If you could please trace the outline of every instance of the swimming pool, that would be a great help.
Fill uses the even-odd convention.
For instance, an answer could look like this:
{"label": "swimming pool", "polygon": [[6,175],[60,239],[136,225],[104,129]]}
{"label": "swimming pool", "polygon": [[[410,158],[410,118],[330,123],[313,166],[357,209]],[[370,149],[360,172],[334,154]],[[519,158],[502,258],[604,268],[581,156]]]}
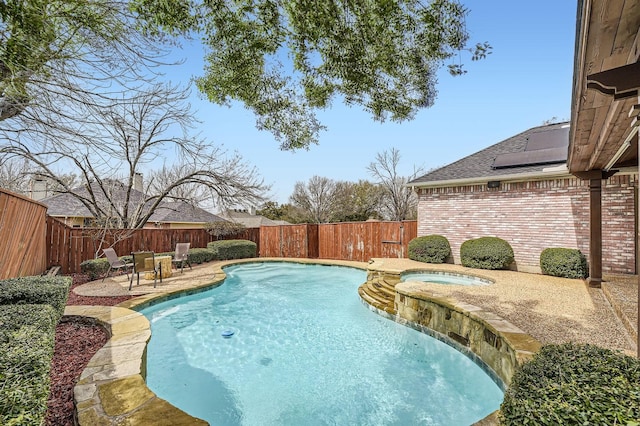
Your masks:
{"label": "swimming pool", "polygon": [[401,281],[419,281],[439,284],[454,285],[481,286],[491,285],[493,282],[487,279],[478,277],[472,275],[435,271],[413,271],[401,275]]}
{"label": "swimming pool", "polygon": [[[160,397],[191,414],[217,425],[346,425],[471,424],[497,409],[503,398],[502,391],[480,367],[448,345],[412,329],[380,317],[362,305],[356,289],[366,278],[365,271],[341,267],[275,262],[240,264],[225,269],[228,278],[220,287],[198,294],[167,301],[140,311],[152,322],[152,335],[147,354],[147,385]],[[233,332],[231,337],[222,336],[226,332]]]}

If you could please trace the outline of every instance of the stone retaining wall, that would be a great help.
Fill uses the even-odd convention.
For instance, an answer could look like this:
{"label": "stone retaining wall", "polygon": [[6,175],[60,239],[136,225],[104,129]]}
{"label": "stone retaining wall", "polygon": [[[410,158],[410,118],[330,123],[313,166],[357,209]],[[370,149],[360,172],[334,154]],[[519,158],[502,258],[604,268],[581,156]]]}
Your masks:
{"label": "stone retaining wall", "polygon": [[473,305],[460,302],[450,297],[439,294],[431,290],[423,283],[409,281],[397,283],[395,301],[398,322],[404,323],[434,336],[465,352],[469,351],[484,362],[507,387],[510,383],[514,372],[521,364],[530,359],[541,346],[539,342],[512,324],[498,316]]}

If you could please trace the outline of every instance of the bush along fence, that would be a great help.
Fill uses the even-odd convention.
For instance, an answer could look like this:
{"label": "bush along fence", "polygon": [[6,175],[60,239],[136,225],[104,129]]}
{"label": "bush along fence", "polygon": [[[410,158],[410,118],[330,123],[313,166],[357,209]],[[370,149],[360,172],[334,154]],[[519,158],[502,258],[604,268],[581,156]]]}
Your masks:
{"label": "bush along fence", "polygon": [[375,257],[399,258],[407,257],[409,241],[417,236],[417,221],[389,222],[357,222],[326,224],[311,224],[268,226],[257,228],[248,228],[238,233],[221,238],[217,238],[203,229],[164,229],[106,230],[86,228],[73,228],[48,216],[46,238],[47,267],[60,266],[63,274],[78,273],[82,271],[81,263],[102,256],[102,248],[113,247],[119,256],[129,255],[132,251],[149,250],[159,253],[166,253],[174,250],[177,242],[191,242],[191,250],[207,248],[209,243],[219,240],[249,240],[256,244],[256,255],[260,257],[313,258],[365,261]]}

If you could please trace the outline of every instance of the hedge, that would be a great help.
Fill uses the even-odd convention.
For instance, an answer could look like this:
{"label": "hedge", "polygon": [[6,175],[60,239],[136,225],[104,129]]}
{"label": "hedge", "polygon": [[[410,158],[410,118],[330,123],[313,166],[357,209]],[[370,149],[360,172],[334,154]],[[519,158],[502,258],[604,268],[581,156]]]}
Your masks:
{"label": "hedge", "polygon": [[533,358],[514,374],[512,382],[506,393],[500,410],[501,422],[506,425],[561,424],[586,425],[617,425],[637,426],[640,422],[640,359],[592,345],[582,345],[568,343],[560,345],[545,345]]}
{"label": "hedge", "polygon": [[50,369],[54,351],[55,329],[59,316],[52,306],[45,304],[0,305],[0,425],[37,425],[44,424],[50,387]]}
{"label": "hedge", "polygon": [[215,260],[224,260],[257,257],[257,243],[247,240],[221,240],[219,241],[209,242],[206,247],[213,251]]}
{"label": "hedge", "polygon": [[499,269],[508,269],[514,260],[514,253],[512,248],[508,242],[502,239],[495,237],[483,237],[475,239],[467,240],[461,245],[460,252],[461,262],[463,266],[474,268],[494,270]]}
{"label": "hedge", "polygon": [[586,278],[588,275],[588,268],[586,258],[581,251],[577,249],[561,248],[548,248],[543,250],[540,256],[540,265],[542,273],[548,275],[569,278]]}
{"label": "hedge", "polygon": [[439,235],[429,235],[413,238],[408,245],[408,257],[413,260],[429,263],[444,263],[451,254],[451,250],[449,242],[446,237]]}
{"label": "hedge", "polygon": [[194,264],[200,264],[212,261],[215,259],[215,255],[213,251],[207,248],[191,248],[188,253],[188,257],[189,263]]}
{"label": "hedge", "polygon": [[53,277],[37,276],[0,280],[0,305],[25,304],[47,304],[53,307],[57,313],[58,319],[63,315],[69,292],[72,281],[71,277],[57,276]]}

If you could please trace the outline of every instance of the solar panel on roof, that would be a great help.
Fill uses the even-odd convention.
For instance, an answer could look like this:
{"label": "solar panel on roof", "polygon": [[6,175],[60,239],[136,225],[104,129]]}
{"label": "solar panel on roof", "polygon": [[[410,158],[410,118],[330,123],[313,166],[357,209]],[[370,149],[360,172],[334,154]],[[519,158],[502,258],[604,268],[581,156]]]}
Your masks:
{"label": "solar panel on roof", "polygon": [[568,146],[569,138],[569,127],[567,127],[533,133],[529,136],[525,151],[531,151],[543,149],[566,147]]}
{"label": "solar panel on roof", "polygon": [[518,166],[533,165],[548,164],[566,162],[568,151],[566,147],[564,148],[556,148],[540,149],[532,151],[525,151],[498,155],[495,159],[492,167],[495,169]]}
{"label": "solar panel on roof", "polygon": [[531,133],[528,137],[525,150],[517,152],[501,154],[495,157],[492,167],[495,169],[513,167],[560,163],[566,162],[568,154],[569,134],[569,126]]}

